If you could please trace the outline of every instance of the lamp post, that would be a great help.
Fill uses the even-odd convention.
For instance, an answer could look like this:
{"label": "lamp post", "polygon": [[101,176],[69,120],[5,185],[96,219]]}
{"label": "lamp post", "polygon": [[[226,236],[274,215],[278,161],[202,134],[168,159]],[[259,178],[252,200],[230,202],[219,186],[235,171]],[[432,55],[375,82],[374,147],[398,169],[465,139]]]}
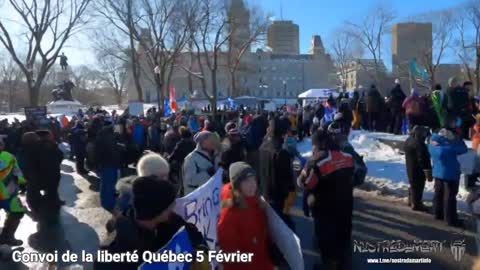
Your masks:
{"label": "lamp post", "polygon": [[286,107],[287,103],[287,83],[284,79],[283,83],[284,89],[284,95],[285,93],[284,98],[285,98],[284,103],[286,104],[284,104]]}
{"label": "lamp post", "polygon": [[160,76],[161,72],[161,70],[159,66],[157,65],[154,69],[154,73],[156,77],[158,83],[157,88],[158,86],[157,93],[158,111],[160,111],[163,107],[160,98],[160,93],[162,90],[162,85]]}

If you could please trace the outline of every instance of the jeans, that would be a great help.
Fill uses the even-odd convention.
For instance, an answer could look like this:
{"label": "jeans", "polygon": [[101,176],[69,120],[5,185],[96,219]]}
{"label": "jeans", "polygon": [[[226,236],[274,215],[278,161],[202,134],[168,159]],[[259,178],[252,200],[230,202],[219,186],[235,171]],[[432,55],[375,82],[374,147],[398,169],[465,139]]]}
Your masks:
{"label": "jeans", "polygon": [[101,168],[100,173],[101,182],[100,191],[100,198],[102,207],[108,211],[112,211],[114,208],[116,203],[116,199],[115,195],[116,193],[115,186],[117,182],[118,178],[118,174],[119,168],[106,167]]}

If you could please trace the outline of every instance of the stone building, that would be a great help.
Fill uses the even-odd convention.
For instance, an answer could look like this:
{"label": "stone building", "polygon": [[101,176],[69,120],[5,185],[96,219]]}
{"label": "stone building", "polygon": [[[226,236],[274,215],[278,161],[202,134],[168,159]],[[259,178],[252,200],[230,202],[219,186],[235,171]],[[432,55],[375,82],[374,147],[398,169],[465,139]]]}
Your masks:
{"label": "stone building", "polygon": [[288,55],[298,55],[300,51],[299,32],[299,26],[291,21],[282,21],[274,21],[268,30],[268,47],[270,47],[273,54]]}
{"label": "stone building", "polygon": [[310,50],[310,54],[301,54],[297,55],[287,54],[276,54],[268,51],[258,50],[255,56],[257,70],[256,74],[258,83],[253,95],[266,98],[294,98],[302,92],[312,88],[334,88],[336,80],[335,69],[330,55],[325,52],[320,36],[314,36],[312,40],[312,46]]}
{"label": "stone building", "polygon": [[[352,91],[361,88],[369,88],[371,84],[375,82],[375,64],[373,59],[356,59],[350,63],[345,71],[345,79],[342,75],[342,72],[339,71],[337,74],[340,80],[345,87],[345,91]],[[381,62],[380,72],[379,76],[379,80],[377,83],[377,87],[383,94],[387,93],[392,83],[392,79],[387,70],[383,62]]]}

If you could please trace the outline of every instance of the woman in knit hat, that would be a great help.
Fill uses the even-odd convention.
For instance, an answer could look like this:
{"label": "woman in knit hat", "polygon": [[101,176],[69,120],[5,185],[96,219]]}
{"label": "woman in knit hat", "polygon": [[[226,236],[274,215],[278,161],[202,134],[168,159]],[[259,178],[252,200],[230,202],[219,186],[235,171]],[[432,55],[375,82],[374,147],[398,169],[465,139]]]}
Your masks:
{"label": "woman in knit hat", "polygon": [[223,263],[224,270],[248,269],[255,270],[264,270],[275,269],[271,257],[271,241],[268,230],[267,216],[264,209],[266,203],[260,197],[257,184],[256,174],[252,167],[244,162],[236,162],[229,167],[230,183],[224,186],[221,196],[223,208],[220,215],[218,226],[218,237],[220,249],[227,253],[234,252],[249,253],[253,254],[252,261],[248,263]]}

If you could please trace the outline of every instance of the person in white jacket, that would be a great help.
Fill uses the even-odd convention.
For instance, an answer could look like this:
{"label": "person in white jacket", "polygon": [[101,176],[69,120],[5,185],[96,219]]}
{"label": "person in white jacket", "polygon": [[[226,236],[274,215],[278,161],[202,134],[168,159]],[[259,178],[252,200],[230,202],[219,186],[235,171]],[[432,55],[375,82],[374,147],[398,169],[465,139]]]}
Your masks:
{"label": "person in white jacket", "polygon": [[214,133],[207,131],[202,131],[195,136],[194,139],[197,145],[196,149],[185,158],[183,168],[183,178],[184,194],[187,195],[206,182],[214,175],[218,167],[218,156],[215,152],[218,143]]}

